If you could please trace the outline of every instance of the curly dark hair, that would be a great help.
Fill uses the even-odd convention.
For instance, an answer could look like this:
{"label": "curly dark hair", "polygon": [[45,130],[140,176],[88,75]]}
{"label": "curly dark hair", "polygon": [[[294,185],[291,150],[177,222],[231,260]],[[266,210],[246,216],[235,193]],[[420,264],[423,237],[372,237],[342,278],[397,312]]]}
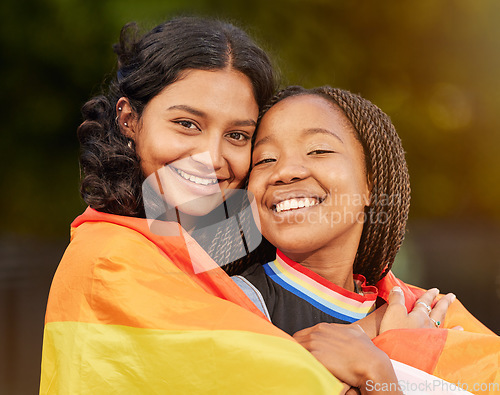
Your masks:
{"label": "curly dark hair", "polygon": [[175,82],[183,70],[191,69],[208,70],[220,70],[229,67],[246,75],[251,81],[256,101],[260,109],[275,93],[275,76],[269,56],[244,32],[230,23],[217,20],[194,17],[179,17],[163,23],[141,36],[135,23],[126,24],[121,31],[119,43],[113,47],[118,57],[118,69],[115,77],[111,80],[107,93],[90,99],[82,108],[84,120],[77,132],[81,147],[80,166],[82,174],[81,193],[85,202],[96,210],[119,215],[145,217],[141,185],[144,180],[139,159],[133,148],[128,147],[128,138],[122,134],[115,121],[117,101],[122,97],[126,97],[139,118],[147,104],[167,86]]}
{"label": "curly dark hair", "polygon": [[[338,107],[352,124],[356,137],[363,147],[368,178],[371,186],[371,201],[366,213],[367,220],[364,225],[353,268],[354,273],[362,274],[367,280],[367,284],[374,284],[384,277],[391,268],[397,253],[405,236],[410,203],[410,189],[409,174],[401,141],[388,115],[368,100],[348,91],[327,86],[312,89],[308,89],[298,86],[292,86],[279,91],[261,111],[260,118],[275,104],[289,97],[301,95],[315,95],[324,98]],[[254,255],[262,263],[268,261],[270,256],[269,244],[265,243]]]}

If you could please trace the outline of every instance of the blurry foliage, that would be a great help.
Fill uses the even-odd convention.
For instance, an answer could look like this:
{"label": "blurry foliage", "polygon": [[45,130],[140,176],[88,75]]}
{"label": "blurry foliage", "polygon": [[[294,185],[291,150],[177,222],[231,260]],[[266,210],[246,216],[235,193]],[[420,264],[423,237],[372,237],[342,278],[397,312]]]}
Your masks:
{"label": "blurry foliage", "polygon": [[270,1],[200,0],[135,1],[131,0],[23,0],[6,0],[0,4],[0,35],[2,90],[1,100],[3,120],[2,125],[0,196],[2,233],[33,233],[59,236],[68,232],[68,223],[85,207],[78,193],[78,146],[75,132],[80,120],[80,107],[89,97],[100,92],[103,82],[113,74],[115,59],[111,49],[123,24],[136,19],[146,30],[169,17],[182,14],[192,14],[221,17],[233,21],[251,33],[272,55],[281,71],[284,84],[300,84],[310,87],[326,84],[351,90],[371,100],[391,116],[403,140],[411,173],[413,194],[411,216],[421,218],[475,218],[500,220],[500,160],[496,150],[500,145],[498,110],[500,106],[500,27],[498,21],[500,3],[492,0],[478,2],[463,0],[403,2],[399,1],[283,0]]}

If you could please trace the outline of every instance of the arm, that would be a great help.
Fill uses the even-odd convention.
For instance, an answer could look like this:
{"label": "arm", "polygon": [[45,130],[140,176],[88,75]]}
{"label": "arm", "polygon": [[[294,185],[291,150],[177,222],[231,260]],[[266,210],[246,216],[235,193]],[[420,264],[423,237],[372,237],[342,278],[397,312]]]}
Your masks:
{"label": "arm", "polygon": [[322,323],[312,327],[299,331],[293,337],[315,357],[334,375],[348,385],[355,388],[359,388],[362,394],[402,394],[398,386],[397,379],[389,359],[385,353],[378,349],[360,327],[355,325],[328,324]]}

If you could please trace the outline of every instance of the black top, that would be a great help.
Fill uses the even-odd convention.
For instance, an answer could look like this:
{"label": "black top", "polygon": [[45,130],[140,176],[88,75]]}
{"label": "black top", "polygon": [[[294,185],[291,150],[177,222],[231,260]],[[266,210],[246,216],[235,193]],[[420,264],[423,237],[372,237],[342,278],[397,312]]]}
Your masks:
{"label": "black top", "polygon": [[251,266],[240,275],[245,278],[255,286],[260,292],[266,304],[272,323],[289,334],[292,335],[298,331],[315,325],[322,322],[346,324],[352,322],[341,319],[331,315],[319,309],[301,297],[291,292],[273,280],[266,273],[263,265],[259,264]]}

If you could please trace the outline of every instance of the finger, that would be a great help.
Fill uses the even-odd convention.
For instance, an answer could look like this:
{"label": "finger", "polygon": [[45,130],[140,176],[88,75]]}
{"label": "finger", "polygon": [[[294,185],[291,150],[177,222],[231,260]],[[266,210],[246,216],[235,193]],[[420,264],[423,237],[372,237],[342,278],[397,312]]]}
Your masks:
{"label": "finger", "polygon": [[311,348],[310,347],[311,336],[310,335],[310,331],[306,330],[310,328],[306,328],[306,329],[299,331],[292,335],[293,338],[300,344],[307,349]]}
{"label": "finger", "polygon": [[366,334],[362,327],[358,324],[354,324],[356,323],[350,325],[352,329],[352,330],[361,332],[363,335],[367,335]]}
{"label": "finger", "polygon": [[392,316],[404,317],[408,314],[405,305],[405,298],[402,290],[399,286],[395,286],[391,291],[388,298],[388,305],[386,313]]}
{"label": "finger", "polygon": [[299,331],[298,331],[291,336],[295,338],[299,337],[303,337],[305,336],[310,332],[310,328],[306,328]]}
{"label": "finger", "polygon": [[388,300],[388,304],[391,305],[399,304],[404,306],[405,302],[405,298],[402,289],[398,286],[394,286],[396,287],[393,287],[390,293]]}
{"label": "finger", "polygon": [[412,312],[414,311],[418,311],[423,312],[427,315],[429,315],[429,311],[426,306],[431,306],[434,300],[439,293],[439,290],[436,288],[432,288],[424,293],[416,302],[413,308]]}
{"label": "finger", "polygon": [[306,344],[310,343],[311,341],[320,339],[321,338],[328,338],[336,335],[335,330],[337,326],[345,330],[346,325],[335,324],[322,322],[311,327],[305,328],[301,330],[296,332],[292,337],[297,341],[307,348]]}
{"label": "finger", "polygon": [[392,288],[392,289],[387,300],[388,302],[386,310],[384,315],[380,323],[378,334],[381,334],[390,329],[405,328],[408,326],[407,320],[409,315],[405,306],[405,300],[403,292],[399,286],[397,286]]}
{"label": "finger", "polygon": [[380,324],[379,333],[382,333],[386,331],[391,329],[407,327],[407,323],[406,322],[408,314],[404,301],[404,296],[403,292],[400,287],[396,286],[391,291],[387,300],[388,302],[387,308],[385,313],[382,319]]}
{"label": "finger", "polygon": [[312,340],[310,335],[301,331],[299,331],[292,336],[298,343],[307,348],[308,348],[308,345],[311,341]]}
{"label": "finger", "polygon": [[442,322],[444,319],[450,305],[456,298],[455,294],[449,293],[441,298],[435,305],[430,314],[430,317],[435,320],[438,321]]}
{"label": "finger", "polygon": [[296,335],[298,337],[302,337],[307,336],[314,332],[318,330],[320,324],[317,324],[311,327],[307,327],[303,329],[296,332],[293,336],[295,339]]}

